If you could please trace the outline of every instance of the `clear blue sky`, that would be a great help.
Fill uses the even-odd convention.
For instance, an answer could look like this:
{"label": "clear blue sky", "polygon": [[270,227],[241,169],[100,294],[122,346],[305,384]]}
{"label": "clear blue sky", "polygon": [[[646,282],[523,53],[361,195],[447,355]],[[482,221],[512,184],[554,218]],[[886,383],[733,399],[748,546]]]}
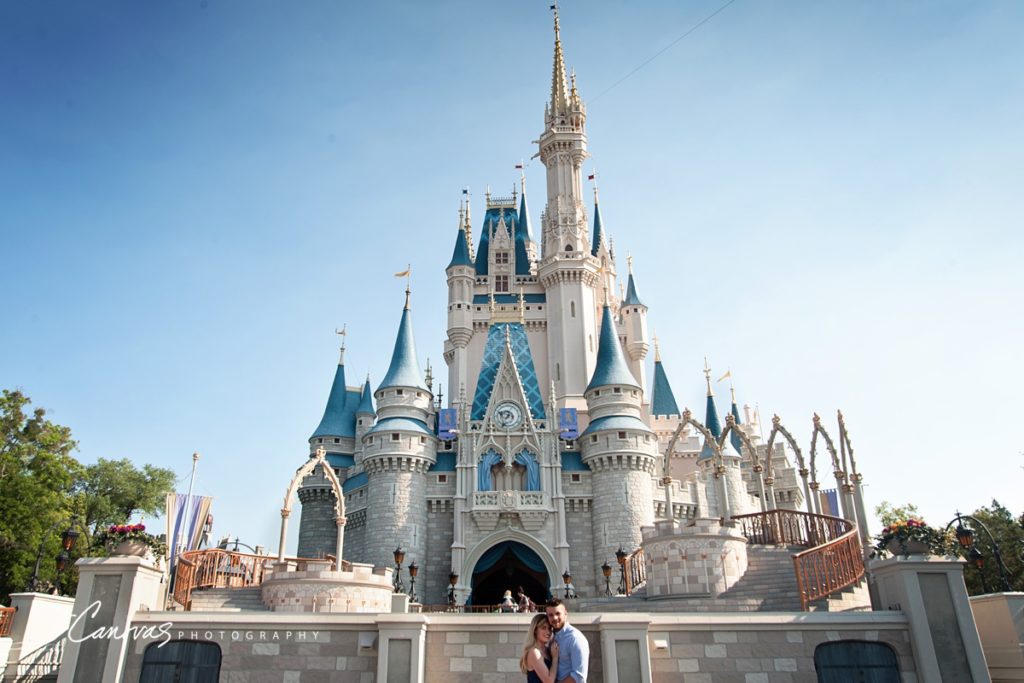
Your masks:
{"label": "clear blue sky", "polygon": [[[419,355],[443,367],[445,283],[462,186],[470,186],[479,219],[486,185],[504,193],[519,177],[513,165],[534,155],[550,81],[552,33],[548,3],[207,2],[8,2],[0,6],[0,228],[5,307],[0,344],[0,386],[22,389],[79,439],[81,460],[125,457],[176,469],[185,488],[193,450],[202,453],[196,492],[215,496],[216,532],[275,547],[281,498],[323,410],[338,354],[334,328],[347,322],[349,383],[385,373],[404,295],[393,273],[413,263],[413,315]],[[870,501],[916,502],[934,524],[997,498],[1019,514],[1024,509],[1021,431],[1024,181],[1024,4],[1017,2],[736,2],[624,82],[608,88],[721,5],[719,1],[562,4],[563,43],[589,110],[590,168],[600,171],[603,219],[616,244],[622,273],[628,251],[678,399],[703,414],[703,356],[718,374],[731,368],[740,401],[758,405],[766,424],[775,411],[806,446],[815,410],[834,428],[835,408],[844,409]],[[534,224],[543,206],[543,168],[535,161],[526,168]],[[729,387],[720,384],[719,407],[726,408]]]}

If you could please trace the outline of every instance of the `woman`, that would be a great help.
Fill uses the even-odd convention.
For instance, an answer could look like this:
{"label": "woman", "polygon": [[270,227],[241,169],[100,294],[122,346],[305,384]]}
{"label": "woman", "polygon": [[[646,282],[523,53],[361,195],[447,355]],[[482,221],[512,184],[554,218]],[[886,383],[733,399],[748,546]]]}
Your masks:
{"label": "woman", "polygon": [[553,640],[553,635],[545,613],[540,613],[535,615],[531,621],[520,661],[521,672],[527,675],[527,683],[555,683],[558,657],[558,645]]}

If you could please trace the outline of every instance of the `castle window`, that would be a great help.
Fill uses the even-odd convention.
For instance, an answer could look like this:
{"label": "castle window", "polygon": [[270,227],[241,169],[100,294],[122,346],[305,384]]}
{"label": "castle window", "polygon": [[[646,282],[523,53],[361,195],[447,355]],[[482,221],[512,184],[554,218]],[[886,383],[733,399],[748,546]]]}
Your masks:
{"label": "castle window", "polygon": [[426,442],[426,437],[424,436],[420,436],[419,439],[420,444],[425,444]]}
{"label": "castle window", "polygon": [[592,435],[591,440],[592,443],[597,443],[598,439],[597,435]]}
{"label": "castle window", "polygon": [[437,475],[437,483],[441,484],[442,483],[447,483],[447,475],[445,474],[441,474]]}
{"label": "castle window", "polygon": [[575,302],[571,300],[570,305],[570,311],[571,317],[575,318],[576,316],[576,309]]}
{"label": "castle window", "polygon": [[619,387],[614,387],[613,389],[613,393],[617,394],[621,394],[621,388]]}
{"label": "castle window", "polygon": [[340,443],[340,438],[334,438],[333,441],[336,444]]}
{"label": "castle window", "polygon": [[650,441],[650,435],[645,433],[644,438],[645,443]]}
{"label": "castle window", "polygon": [[447,451],[452,449],[452,445],[453,445],[451,440],[445,440],[444,442],[444,446],[443,450]]}
{"label": "castle window", "polygon": [[361,418],[360,417],[357,421],[357,426],[363,426],[363,419]]}
{"label": "castle window", "polygon": [[620,431],[616,434],[620,440],[622,440],[626,439],[626,432],[624,431]]}
{"label": "castle window", "polygon": [[599,397],[601,395],[601,391],[602,390],[598,389],[596,390],[595,391],[595,397]]}
{"label": "castle window", "polygon": [[400,435],[397,433],[392,433],[391,436],[391,441],[396,442],[400,440]]}
{"label": "castle window", "polygon": [[556,362],[556,381],[560,381],[561,380],[560,371],[560,364]]}
{"label": "castle window", "polygon": [[638,312],[638,308],[636,308],[634,307],[633,311],[634,313]]}
{"label": "castle window", "polygon": [[495,253],[495,264],[509,264],[509,252],[505,251],[499,251]]}
{"label": "castle window", "polygon": [[318,444],[322,444],[323,443],[323,439],[322,438],[318,438],[317,441]]}
{"label": "castle window", "polygon": [[566,244],[565,249],[566,252],[572,252],[573,250],[573,248],[571,244]]}
{"label": "castle window", "polygon": [[402,389],[397,389],[396,391],[396,395],[402,395],[404,394],[404,390]]}
{"label": "castle window", "polygon": [[221,649],[216,643],[180,640],[176,641],[153,643],[147,647],[144,655],[141,674],[139,679],[141,683],[156,683],[160,681],[169,681],[188,680],[197,683],[215,683],[219,678],[221,663]]}
{"label": "castle window", "polygon": [[495,275],[495,292],[509,292],[509,277],[506,275]]}
{"label": "castle window", "polygon": [[637,397],[637,391],[635,390],[631,390],[631,395],[635,397],[636,395]]}
{"label": "castle window", "polygon": [[574,483],[580,483],[581,479],[581,478],[580,474],[576,473],[572,473],[571,476],[571,482]]}

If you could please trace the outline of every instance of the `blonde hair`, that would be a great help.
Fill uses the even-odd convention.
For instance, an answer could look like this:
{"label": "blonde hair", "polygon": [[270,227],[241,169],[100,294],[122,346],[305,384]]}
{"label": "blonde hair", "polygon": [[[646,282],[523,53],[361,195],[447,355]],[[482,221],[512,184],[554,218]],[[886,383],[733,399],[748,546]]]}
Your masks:
{"label": "blonde hair", "polygon": [[538,613],[532,618],[525,641],[520,661],[520,669],[523,674],[528,674],[527,657],[531,650],[535,648],[539,648],[536,635],[536,631],[542,622],[547,624],[547,618],[545,613]]}

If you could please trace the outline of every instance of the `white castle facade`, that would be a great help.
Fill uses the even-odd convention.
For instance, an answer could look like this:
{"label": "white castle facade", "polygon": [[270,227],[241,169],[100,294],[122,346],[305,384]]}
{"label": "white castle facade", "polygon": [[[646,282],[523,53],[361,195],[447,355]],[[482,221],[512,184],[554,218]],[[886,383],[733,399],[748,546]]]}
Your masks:
{"label": "white castle facade", "polygon": [[[649,309],[639,298],[631,264],[624,289],[618,288],[615,250],[602,223],[595,189],[592,216],[583,193],[583,164],[587,156],[586,107],[565,67],[556,16],[551,96],[545,107],[538,152],[547,174],[546,202],[535,238],[524,190],[500,199],[488,194],[482,224],[474,227],[468,202],[461,208],[453,256],[445,271],[448,282],[446,360],[450,393],[447,407],[434,396],[433,378],[418,366],[408,290],[390,366],[378,387],[347,387],[343,351],[323,419],[309,441],[311,454],[322,448],[343,485],[346,515],[344,554],[346,560],[393,567],[393,550],[400,545],[418,566],[417,593],[423,603],[444,603],[454,573],[458,600],[493,605],[506,590],[522,586],[536,602],[563,591],[563,572],[568,571],[579,596],[596,595],[605,588],[601,565],[642,546],[642,529],[670,516],[678,520],[721,517],[724,499],[733,515],[761,509],[748,463],[739,458],[740,434],[730,433],[716,466],[703,436],[685,426],[656,349],[652,379],[644,367],[652,344],[648,324]],[[309,477],[299,492],[302,509],[298,554],[304,558],[335,552],[334,494],[324,478]],[[805,495],[781,445],[772,449],[775,477],[772,507],[800,507]],[[765,459],[755,417],[747,408],[742,417],[733,397],[731,420]],[[704,424],[716,438],[722,430],[706,369],[708,396]],[[442,409],[455,409],[455,422],[438,429]]]}

